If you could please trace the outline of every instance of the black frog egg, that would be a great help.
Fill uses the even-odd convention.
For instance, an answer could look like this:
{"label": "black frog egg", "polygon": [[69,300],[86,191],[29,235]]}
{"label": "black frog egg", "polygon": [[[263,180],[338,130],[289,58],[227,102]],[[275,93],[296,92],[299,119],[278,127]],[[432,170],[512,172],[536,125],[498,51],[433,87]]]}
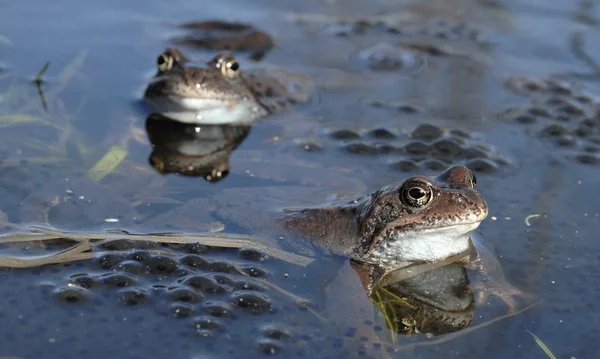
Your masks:
{"label": "black frog egg", "polygon": [[206,330],[219,331],[223,329],[224,325],[222,321],[218,318],[211,316],[201,316],[194,318],[192,326],[196,330]]}
{"label": "black frog egg", "polygon": [[465,164],[467,168],[475,172],[487,173],[491,173],[496,172],[498,168],[497,164],[490,160],[485,158],[474,158],[469,161]]}
{"label": "black frog egg", "polygon": [[452,139],[441,139],[432,144],[434,150],[433,152],[436,157],[440,156],[443,157],[448,157],[450,158],[458,156],[462,150],[462,148],[458,140]]}
{"label": "black frog egg", "polygon": [[368,155],[377,154],[378,152],[377,148],[371,144],[366,142],[360,141],[349,143],[341,147],[347,152],[353,154],[364,155]]}
{"label": "black frog egg", "polygon": [[340,129],[331,132],[330,135],[331,138],[339,140],[344,140],[355,139],[360,138],[360,134],[358,132],[351,130],[344,129]]}
{"label": "black frog egg", "polygon": [[396,110],[401,113],[406,115],[410,115],[417,114],[424,112],[424,110],[420,107],[416,105],[412,104],[401,104],[396,107]]}
{"label": "black frog egg", "polygon": [[264,338],[268,338],[280,341],[287,340],[291,339],[291,335],[289,331],[281,326],[276,325],[272,324],[267,324],[262,327],[261,330],[262,335]]}
{"label": "black frog egg", "polygon": [[384,128],[377,128],[368,132],[368,136],[378,139],[392,139],[397,137],[397,134],[395,133],[391,130]]}
{"label": "black frog egg", "polygon": [[594,135],[596,131],[595,127],[589,126],[590,125],[580,123],[580,125],[575,128],[573,132],[574,135],[580,137],[586,137]]}
{"label": "black frog egg", "polygon": [[443,129],[437,126],[430,124],[421,124],[414,129],[410,136],[415,139],[419,139],[425,141],[431,141],[440,138],[444,133]]}
{"label": "black frog egg", "polygon": [[247,280],[243,280],[233,283],[233,289],[237,290],[256,291],[264,292],[267,291],[267,288],[255,282]]}
{"label": "black frog egg", "polygon": [[71,278],[71,283],[77,286],[82,288],[89,289],[95,286],[96,284],[96,280],[91,276],[87,274],[82,274],[80,275],[73,275],[69,278]]}
{"label": "black frog egg", "polygon": [[585,110],[581,105],[570,101],[556,107],[556,111],[558,115],[559,114],[565,115],[569,117],[577,117],[585,115]]}
{"label": "black frog egg", "polygon": [[132,286],[137,283],[137,278],[133,275],[127,273],[118,272],[114,273],[108,273],[97,278],[102,281],[105,285],[113,287],[123,287]]}
{"label": "black frog egg", "polygon": [[228,303],[220,302],[205,302],[201,309],[205,313],[212,316],[217,317],[231,317],[233,314],[233,308]]}
{"label": "black frog egg", "polygon": [[205,253],[209,251],[210,247],[200,243],[187,243],[182,246],[182,248],[186,253],[195,254],[200,254]]}
{"label": "black frog egg", "polygon": [[241,258],[250,261],[257,261],[261,262],[266,260],[267,258],[268,260],[268,255],[263,251],[258,249],[250,248],[243,248],[238,251],[237,255]]}
{"label": "black frog egg", "polygon": [[540,134],[544,136],[552,136],[550,137],[562,136],[568,134],[569,130],[568,128],[562,125],[558,124],[551,124],[543,128],[540,132]]}
{"label": "black frog egg", "polygon": [[513,117],[513,121],[524,125],[531,124],[537,122],[537,117],[529,113],[522,113],[524,114],[520,114]]}
{"label": "black frog egg", "polygon": [[436,171],[440,171],[447,168],[448,167],[448,163],[440,159],[430,159],[422,162],[422,166],[427,169]]}
{"label": "black frog egg", "polygon": [[210,277],[218,283],[222,285],[229,286],[231,286],[234,282],[234,280],[228,276],[223,274],[211,274]]}
{"label": "black frog egg", "polygon": [[125,288],[118,291],[117,296],[117,300],[123,304],[132,306],[137,305],[144,303],[148,300],[149,296],[145,290],[138,288]]}
{"label": "black frog egg", "polygon": [[187,266],[194,268],[198,268],[207,269],[209,268],[210,264],[207,260],[198,255],[194,254],[190,254],[184,256],[179,259],[179,263],[182,265]]}
{"label": "black frog egg", "polygon": [[231,297],[231,303],[236,307],[253,314],[259,314],[276,311],[270,299],[266,295],[255,292],[243,291],[238,291],[233,293]]}
{"label": "black frog egg", "polygon": [[201,302],[203,298],[201,294],[194,290],[190,288],[186,287],[177,287],[170,289],[167,293],[168,299],[174,302],[195,303]]}
{"label": "black frog egg", "polygon": [[553,78],[551,79],[546,80],[546,89],[549,93],[567,96],[572,96],[573,92],[571,85],[566,82]]}
{"label": "black frog egg", "polygon": [[170,305],[169,312],[172,317],[181,318],[186,318],[191,316],[195,313],[195,309],[192,305],[185,303],[174,303]]}
{"label": "black frog egg", "polygon": [[132,260],[141,262],[145,261],[151,257],[151,253],[147,251],[139,250],[140,251],[135,251],[130,254],[129,257]]}
{"label": "black frog egg", "polygon": [[582,153],[575,155],[575,159],[579,162],[583,164],[586,164],[595,165],[600,163],[600,156],[597,155],[599,154],[591,153]]}
{"label": "black frog egg", "polygon": [[210,272],[217,272],[233,274],[239,274],[240,270],[233,264],[223,261],[217,261],[210,263],[209,268]]}
{"label": "black frog egg", "polygon": [[467,159],[484,158],[488,158],[488,152],[482,148],[472,147],[467,147],[469,148],[464,148],[462,152],[462,156]]}
{"label": "black frog egg", "polygon": [[90,291],[84,288],[74,285],[66,285],[68,286],[56,288],[53,292],[53,296],[57,299],[69,303],[77,303],[89,301],[93,297]]}
{"label": "black frog egg", "polygon": [[116,270],[128,273],[135,275],[141,275],[146,273],[147,272],[147,268],[141,263],[137,261],[133,260],[128,260],[120,263],[119,264],[116,268]]}
{"label": "black frog egg", "polygon": [[394,169],[404,172],[415,172],[419,170],[420,168],[418,164],[411,160],[399,160],[392,163],[391,162],[391,167]]}
{"label": "black frog egg", "polygon": [[429,154],[431,152],[431,148],[427,143],[419,141],[415,141],[407,144],[404,148],[404,150],[407,154],[415,156],[420,156]]}
{"label": "black frog egg", "polygon": [[96,262],[100,268],[107,269],[111,269],[118,265],[123,259],[124,259],[122,255],[117,254],[113,253],[108,253],[97,257]]}
{"label": "black frog egg", "polygon": [[547,108],[536,106],[531,106],[527,111],[529,114],[536,117],[548,118],[552,117],[550,112]]}
{"label": "black frog egg", "polygon": [[258,267],[252,266],[244,266],[241,268],[242,272],[243,272],[252,277],[259,278],[264,278],[270,275],[269,274],[264,270]]}
{"label": "black frog egg", "polygon": [[310,141],[308,142],[304,142],[299,144],[298,147],[302,150],[306,151],[307,152],[320,152],[324,150],[324,146],[318,142],[314,141]]}
{"label": "black frog egg", "polygon": [[119,239],[115,240],[109,241],[100,245],[102,248],[113,251],[123,251],[132,249],[136,248],[136,244],[134,241],[125,239]]}
{"label": "black frog egg", "polygon": [[537,79],[524,76],[513,76],[506,79],[505,86],[509,89],[515,92],[529,95],[530,94],[545,92],[548,87],[546,83]]}
{"label": "black frog egg", "polygon": [[194,275],[186,277],[182,280],[182,284],[189,287],[199,291],[206,295],[214,295],[228,292],[226,288],[220,285],[213,279],[209,277],[202,275]]}
{"label": "black frog egg", "polygon": [[576,145],[577,144],[577,140],[573,136],[569,135],[563,135],[561,136],[557,136],[555,142],[558,145],[562,147],[571,147]]}
{"label": "black frog egg", "polygon": [[174,272],[179,266],[179,264],[176,260],[171,257],[162,255],[158,255],[156,256],[152,256],[144,261],[145,266],[151,273],[158,274],[170,274]]}

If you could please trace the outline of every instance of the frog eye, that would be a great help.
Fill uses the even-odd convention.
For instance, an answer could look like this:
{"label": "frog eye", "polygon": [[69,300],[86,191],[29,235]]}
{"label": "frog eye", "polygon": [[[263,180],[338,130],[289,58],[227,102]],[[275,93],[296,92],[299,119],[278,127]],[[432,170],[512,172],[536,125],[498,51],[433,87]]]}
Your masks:
{"label": "frog eye", "polygon": [[417,182],[410,182],[402,187],[401,194],[401,200],[409,206],[418,208],[426,206],[431,200],[433,198],[432,193],[432,188],[425,183]]}
{"label": "frog eye", "polygon": [[240,66],[236,59],[229,56],[220,58],[216,63],[216,67],[221,71],[221,73],[225,76],[229,78],[235,78],[239,74],[239,70]]}
{"label": "frog eye", "polygon": [[210,174],[206,174],[204,177],[207,182],[215,183],[225,178],[229,174],[229,170],[227,169],[220,170],[218,169],[213,169]]}
{"label": "frog eye", "polygon": [[162,72],[169,71],[173,66],[175,59],[173,55],[169,52],[162,52],[157,59],[157,66],[159,71]]}

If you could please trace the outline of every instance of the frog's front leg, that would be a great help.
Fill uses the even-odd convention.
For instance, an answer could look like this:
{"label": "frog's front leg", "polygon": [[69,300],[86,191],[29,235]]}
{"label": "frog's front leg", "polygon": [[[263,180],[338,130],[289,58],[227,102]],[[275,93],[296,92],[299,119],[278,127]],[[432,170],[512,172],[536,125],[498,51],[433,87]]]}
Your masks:
{"label": "frog's front leg", "polygon": [[496,255],[482,244],[481,238],[477,236],[472,236],[472,241],[474,249],[469,261],[465,266],[468,270],[474,272],[476,278],[473,288],[476,298],[476,305],[480,306],[488,303],[489,296],[496,296],[507,305],[511,313],[518,311],[520,308],[518,297],[528,303],[533,301],[534,297],[533,295],[522,290],[507,281],[505,275]]}

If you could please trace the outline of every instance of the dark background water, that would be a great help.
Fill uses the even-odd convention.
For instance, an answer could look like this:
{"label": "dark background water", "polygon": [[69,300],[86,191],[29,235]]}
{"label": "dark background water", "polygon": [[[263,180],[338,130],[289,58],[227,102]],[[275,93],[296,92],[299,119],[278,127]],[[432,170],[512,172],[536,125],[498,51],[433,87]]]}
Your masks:
{"label": "dark background water", "polygon": [[[392,166],[405,158],[400,154],[354,154],[342,148],[346,145],[327,134],[343,128],[361,133],[381,127],[406,135],[422,122],[470,133],[473,141],[492,146],[490,151],[507,162],[493,165],[490,171],[478,173],[479,188],[490,207],[490,215],[478,231],[494,246],[509,282],[543,300],[534,308],[442,344],[422,347],[396,354],[367,343],[369,357],[544,357],[527,329],[542,339],[559,358],[594,358],[599,331],[597,230],[600,221],[598,164],[586,164],[577,159],[583,152],[595,159],[594,144],[581,139],[573,146],[557,146],[554,139],[541,135],[548,122],[541,116],[533,126],[517,123],[506,110],[535,105],[545,108],[544,96],[520,96],[507,88],[506,79],[512,75],[544,79],[551,75],[574,72],[592,75],[573,80],[594,98],[598,99],[598,79],[570,46],[574,33],[582,33],[589,57],[600,60],[600,49],[597,45],[599,12],[596,1],[499,1],[495,3],[480,1],[319,1],[262,1],[93,2],[61,1],[0,2],[0,34],[10,40],[10,45],[0,43],[0,91],[14,91],[17,85],[34,104],[27,107],[6,93],[0,95],[0,115],[19,113],[38,114],[42,112],[35,87],[28,83],[48,60],[51,64],[42,87],[48,91],[61,83],[60,72],[84,51],[85,57],[79,72],[50,104],[48,118],[73,127],[78,135],[32,126],[3,127],[2,144],[3,208],[12,220],[24,197],[42,184],[86,172],[111,146],[120,144],[130,125],[144,129],[145,114],[139,104],[143,89],[154,72],[155,57],[169,44],[168,38],[177,33],[176,23],[216,18],[253,24],[274,36],[278,47],[262,61],[319,78],[320,100],[291,114],[277,115],[256,124],[245,142],[232,155],[231,177],[214,185],[197,178],[166,176],[159,193],[179,200],[231,187],[263,183],[246,175],[248,153],[259,150],[266,160],[277,154],[327,167],[333,165],[350,170],[370,191],[410,175]],[[88,303],[73,305],[53,300],[43,285],[60,285],[75,273],[100,273],[97,262],[29,270],[5,270],[0,273],[0,355],[25,358],[78,356],[95,357],[250,357],[263,355],[259,348],[265,325],[277,325],[305,340],[306,346],[286,347],[280,355],[329,357],[360,356],[360,340],[344,333],[350,324],[338,319],[340,308],[358,307],[355,322],[369,327],[366,297],[342,295],[331,289],[316,297],[329,325],[293,304],[293,299],[275,291],[267,291],[279,309],[274,313],[221,320],[224,329],[207,340],[194,331],[191,319],[173,318],[168,311],[171,304],[159,294],[153,295],[146,306],[123,306],[114,291],[102,290]],[[486,46],[467,41],[450,42],[465,56],[431,56],[409,52],[416,64],[424,56],[425,64],[391,71],[372,70],[360,55],[376,43],[395,43],[403,37],[374,30],[362,34],[334,35],[341,27],[332,16],[364,17],[385,13],[427,27],[429,19],[466,24],[485,34]],[[272,281],[302,298],[314,296],[314,283],[302,280],[303,271],[274,260],[260,266],[273,274]],[[130,141],[128,163],[147,169],[140,181],[125,182],[117,193],[131,199],[159,175],[148,169],[149,144]],[[493,301],[476,309],[473,325],[503,314],[502,303]],[[374,100],[416,103],[421,112],[411,113],[370,105]],[[34,150],[20,146],[32,137],[57,149],[63,138],[65,151]],[[87,157],[69,158],[76,140],[91,147]],[[173,278],[144,277],[139,285],[148,286]],[[31,159],[45,156],[63,160],[41,166]],[[303,151],[306,143],[318,144],[322,151]],[[292,171],[288,183],[306,174],[302,170]],[[191,51],[198,59],[209,59],[210,52]],[[542,214],[527,227],[524,219],[530,214]],[[417,172],[430,175],[440,171],[421,166]],[[211,254],[214,258],[236,258],[235,253]],[[293,18],[309,14],[314,21],[298,22]],[[397,346],[417,340],[400,337]]]}

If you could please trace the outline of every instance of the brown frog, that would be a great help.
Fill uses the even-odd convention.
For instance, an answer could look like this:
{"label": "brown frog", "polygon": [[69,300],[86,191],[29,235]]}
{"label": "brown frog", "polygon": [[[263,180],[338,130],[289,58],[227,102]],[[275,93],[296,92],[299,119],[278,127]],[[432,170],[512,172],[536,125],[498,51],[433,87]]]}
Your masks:
{"label": "brown frog", "polygon": [[[286,186],[271,188],[267,195],[259,189],[247,188],[235,188],[222,191],[214,196],[217,217],[233,222],[253,232],[265,232],[275,238],[284,239],[279,244],[294,246],[295,250],[303,253],[312,252],[317,248],[329,254],[343,256],[361,262],[379,265],[390,269],[402,267],[414,262],[438,261],[454,255],[469,252],[471,248],[470,235],[488,214],[487,204],[475,187],[475,176],[465,166],[454,166],[434,178],[415,176],[368,194],[350,198],[344,197],[332,199],[325,206],[299,209],[289,208],[290,204],[308,206],[314,202],[305,190],[302,198]],[[206,204],[204,199],[197,209],[193,200],[187,204],[189,213],[193,214]],[[265,208],[265,198],[279,200],[276,208]],[[333,191],[317,187],[316,189],[323,197]]]}
{"label": "brown frog", "polygon": [[260,118],[285,109],[295,104],[308,101],[313,91],[312,81],[271,69],[256,69],[246,72],[242,71],[240,64],[229,52],[224,52],[216,56],[203,67],[186,66],[186,57],[180,51],[171,48],[161,54],[157,60],[158,72],[146,89],[144,97],[154,111],[174,120],[192,124],[249,124]]}

